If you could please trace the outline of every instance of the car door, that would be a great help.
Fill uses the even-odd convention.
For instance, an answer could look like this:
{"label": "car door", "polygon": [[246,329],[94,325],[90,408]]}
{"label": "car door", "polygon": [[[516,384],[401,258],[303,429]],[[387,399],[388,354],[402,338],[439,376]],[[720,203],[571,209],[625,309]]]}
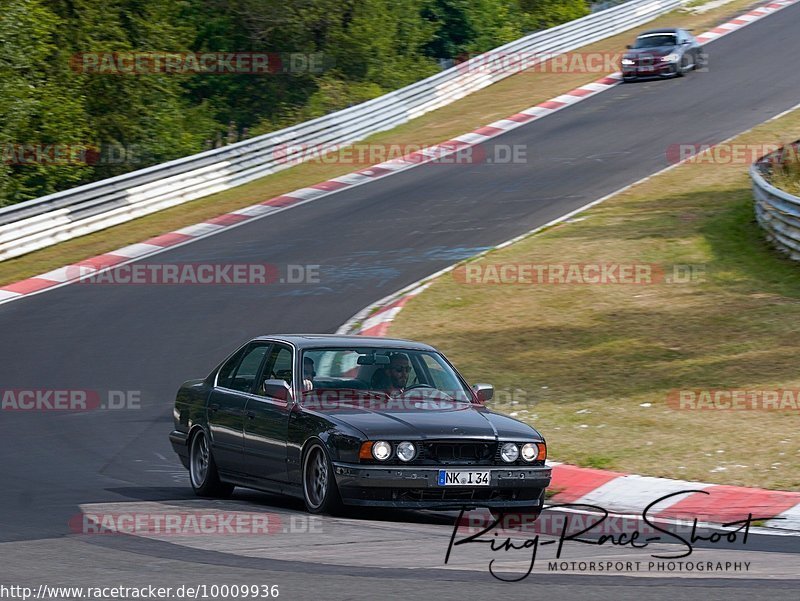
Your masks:
{"label": "car door", "polygon": [[207,407],[207,417],[213,455],[219,470],[226,472],[244,472],[244,411],[248,399],[270,345],[268,342],[255,342],[247,345],[224,364],[218,373],[215,385],[210,395]]}
{"label": "car door", "polygon": [[271,348],[265,362],[263,371],[259,378],[260,384],[250,397],[246,405],[245,432],[244,441],[247,470],[248,474],[261,479],[273,482],[284,482],[288,481],[287,462],[287,442],[289,417],[292,406],[292,399],[289,395],[284,399],[269,395],[264,389],[263,382],[270,380],[280,380],[286,382],[293,391],[296,364],[293,348],[287,344],[275,342]]}

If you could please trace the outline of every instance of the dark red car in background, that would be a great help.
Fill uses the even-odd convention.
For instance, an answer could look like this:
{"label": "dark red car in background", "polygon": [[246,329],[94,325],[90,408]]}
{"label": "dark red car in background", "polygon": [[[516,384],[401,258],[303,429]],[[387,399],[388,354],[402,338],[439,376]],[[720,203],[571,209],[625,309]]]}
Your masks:
{"label": "dark red car in background", "polygon": [[666,28],[646,31],[639,35],[634,44],[629,46],[621,61],[621,69],[624,81],[632,81],[640,78],[663,77],[679,77],[688,71],[705,67],[707,60],[706,55],[696,38],[688,30],[677,28]]}

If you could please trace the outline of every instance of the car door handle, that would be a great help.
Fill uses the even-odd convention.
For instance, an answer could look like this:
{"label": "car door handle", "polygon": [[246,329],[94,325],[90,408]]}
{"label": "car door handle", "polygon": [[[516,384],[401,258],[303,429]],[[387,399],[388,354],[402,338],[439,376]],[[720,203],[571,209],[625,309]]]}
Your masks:
{"label": "car door handle", "polygon": [[219,410],[219,404],[215,403],[210,405],[209,404],[208,410],[209,408],[209,412],[215,412]]}
{"label": "car door handle", "polygon": [[257,414],[253,411],[246,411],[245,413],[246,417],[250,418],[251,419],[255,419],[256,415]]}

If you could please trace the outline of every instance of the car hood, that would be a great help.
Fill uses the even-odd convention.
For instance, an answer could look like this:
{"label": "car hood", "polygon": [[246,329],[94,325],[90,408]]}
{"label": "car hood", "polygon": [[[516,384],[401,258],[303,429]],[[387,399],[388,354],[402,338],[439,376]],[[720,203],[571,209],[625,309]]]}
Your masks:
{"label": "car hood", "polygon": [[369,439],[375,440],[383,438],[434,439],[438,438],[471,437],[489,439],[543,440],[540,434],[533,428],[524,423],[509,417],[492,412],[484,407],[462,403],[447,403],[438,406],[433,405],[423,409],[397,409],[385,408],[378,410],[361,407],[341,407],[321,412],[363,432]]}
{"label": "car hood", "polygon": [[631,49],[625,53],[624,58],[635,59],[649,56],[654,57],[660,57],[665,56],[673,52],[677,51],[677,46],[672,45],[670,46],[665,46],[649,48]]}

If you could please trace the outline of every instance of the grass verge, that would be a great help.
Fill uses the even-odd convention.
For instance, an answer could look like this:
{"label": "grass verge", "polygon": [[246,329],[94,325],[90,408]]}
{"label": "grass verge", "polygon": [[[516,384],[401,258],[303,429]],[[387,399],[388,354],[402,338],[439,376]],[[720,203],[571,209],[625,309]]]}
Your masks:
{"label": "grass verge", "polygon": [[[363,164],[309,162],[266,177],[246,185],[166,210],[111,228],[75,239],[0,263],[0,286],[17,281],[176,229],[313,184],[363,168]],[[545,73],[538,70],[515,75],[457,102],[388,131],[372,136],[368,141],[375,144],[400,144],[433,145],[510,115],[602,77],[606,72],[561,72]],[[750,0],[736,0],[700,16],[678,11],[662,16],[644,26],[580,49],[579,53],[619,53],[638,31],[661,26],[682,26],[700,32],[711,28],[763,2]]]}
{"label": "grass verge", "polygon": [[[800,410],[681,410],[666,400],[677,391],[701,389],[752,390],[790,389],[800,391],[800,373],[797,368],[797,342],[800,320],[800,264],[785,259],[769,246],[755,221],[748,164],[712,162],[700,158],[646,181],[567,222],[467,264],[487,277],[489,264],[658,264],[668,273],[673,265],[697,265],[692,281],[642,285],[536,284],[466,284],[459,269],[438,279],[423,293],[411,300],[390,328],[389,335],[424,340],[445,351],[470,381],[492,381],[499,393],[495,407],[537,426],[547,438],[551,458],[574,464],[665,477],[786,490],[800,488]],[[800,138],[800,109],[737,138],[732,144],[786,143]]]}

